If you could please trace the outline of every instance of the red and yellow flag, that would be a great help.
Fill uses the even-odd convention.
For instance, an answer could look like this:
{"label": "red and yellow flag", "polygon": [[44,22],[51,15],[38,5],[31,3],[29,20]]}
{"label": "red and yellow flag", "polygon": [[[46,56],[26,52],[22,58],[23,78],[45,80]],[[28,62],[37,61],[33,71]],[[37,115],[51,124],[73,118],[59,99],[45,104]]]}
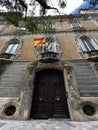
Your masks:
{"label": "red and yellow flag", "polygon": [[36,48],[38,44],[45,44],[46,41],[44,37],[40,37],[42,38],[34,38],[34,47]]}

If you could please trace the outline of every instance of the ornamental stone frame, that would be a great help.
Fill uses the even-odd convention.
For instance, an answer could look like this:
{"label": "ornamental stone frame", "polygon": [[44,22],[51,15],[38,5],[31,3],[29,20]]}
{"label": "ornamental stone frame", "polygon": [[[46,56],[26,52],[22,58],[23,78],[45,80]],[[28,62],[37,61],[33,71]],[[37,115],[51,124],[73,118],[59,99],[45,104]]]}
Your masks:
{"label": "ornamental stone frame", "polygon": [[[35,61],[27,66],[27,70],[26,74],[25,85],[23,91],[21,92],[20,103],[19,116],[18,114],[17,119],[23,120],[27,120],[30,119],[31,106],[32,102],[33,93],[34,87],[34,83],[36,72],[37,72],[44,69],[52,69],[59,70],[63,72],[65,88],[66,90],[66,94],[65,92],[67,99],[69,112],[70,116],[70,120],[75,121],[81,121],[94,120],[98,120],[98,97],[80,97],[79,91],[78,88],[75,77],[72,65],[70,62],[66,61],[60,61],[52,63],[45,63],[37,61]],[[95,112],[94,114],[90,116],[85,114],[83,110],[83,107],[86,105],[91,105],[91,107],[93,107]]]}
{"label": "ornamental stone frame", "polygon": [[30,119],[30,114],[32,99],[33,92],[34,88],[34,84],[35,76],[36,72],[47,68],[57,69],[63,71],[63,68],[61,63],[59,62],[53,64],[49,63],[44,63],[36,61],[37,62],[31,63],[29,66],[28,64],[26,78],[25,86],[23,92],[23,94],[21,98],[21,104],[22,102],[21,107],[20,113],[23,120],[24,118],[25,120]]}
{"label": "ornamental stone frame", "polygon": [[[36,72],[37,72],[44,69],[52,69],[59,70],[63,72],[64,81],[66,93],[68,104],[69,112],[71,120],[74,120],[73,116],[73,112],[72,110],[73,108],[71,106],[72,102],[77,99],[77,97],[79,98],[79,96],[76,95],[80,95],[77,93],[79,92],[75,90],[76,87],[74,85],[74,88],[73,87],[72,85],[74,84],[74,80],[72,75],[72,68],[69,62],[64,61],[60,61],[52,63],[44,63],[37,61],[28,65],[27,70],[25,85],[23,92],[21,96],[21,102],[20,115],[21,119],[28,120],[26,119],[30,119],[30,114],[31,108],[32,98],[34,87],[34,83]],[[75,98],[72,97],[74,96]]]}

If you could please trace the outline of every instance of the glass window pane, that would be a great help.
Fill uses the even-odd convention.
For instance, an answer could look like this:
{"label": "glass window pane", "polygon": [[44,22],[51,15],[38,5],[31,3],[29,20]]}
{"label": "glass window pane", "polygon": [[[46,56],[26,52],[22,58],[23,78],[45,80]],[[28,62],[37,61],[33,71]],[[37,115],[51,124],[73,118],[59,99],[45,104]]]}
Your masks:
{"label": "glass window pane", "polygon": [[5,51],[5,53],[10,53],[11,49],[13,48],[13,44],[9,44]]}
{"label": "glass window pane", "polygon": [[89,39],[86,39],[82,40],[82,41],[84,45],[86,50],[89,51],[95,50],[95,47],[94,47]]}
{"label": "glass window pane", "polygon": [[11,54],[15,54],[16,50],[17,49],[19,44],[14,44],[14,45],[10,52]]}
{"label": "glass window pane", "polygon": [[95,50],[94,46],[92,44],[89,40],[86,40],[86,41],[89,46],[91,50]]}
{"label": "glass window pane", "polygon": [[73,24],[72,22],[73,27],[77,28],[78,26],[79,28],[79,24],[74,22]]}
{"label": "glass window pane", "polygon": [[83,43],[87,51],[90,51],[88,46],[85,40],[83,40]]}

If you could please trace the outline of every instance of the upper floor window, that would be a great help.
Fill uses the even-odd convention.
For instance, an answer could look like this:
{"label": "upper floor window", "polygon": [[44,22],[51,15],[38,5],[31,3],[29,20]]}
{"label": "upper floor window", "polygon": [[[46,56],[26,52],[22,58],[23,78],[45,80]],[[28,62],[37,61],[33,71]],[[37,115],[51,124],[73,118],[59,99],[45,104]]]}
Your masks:
{"label": "upper floor window", "polygon": [[[36,48],[38,59],[39,60],[47,62],[55,61],[59,60],[61,56],[61,52],[59,50],[59,45],[56,37],[48,36],[50,37],[46,37],[45,39],[45,43],[44,44],[40,43],[43,41],[39,42],[40,44],[37,45]],[[42,38],[38,38],[36,39],[40,39]]]}
{"label": "upper floor window", "polygon": [[80,28],[81,26],[78,21],[74,20],[71,20],[70,23],[73,28]]}
{"label": "upper floor window", "polygon": [[1,32],[8,26],[5,24],[1,24],[0,22],[0,32]]}
{"label": "upper floor window", "polygon": [[12,60],[17,56],[18,52],[19,45],[20,45],[18,40],[16,39],[14,39],[12,40],[6,44],[2,51],[1,50],[0,59],[8,59]]}
{"label": "upper floor window", "polygon": [[50,52],[48,51],[53,52],[58,52],[58,50],[59,46],[57,41],[56,38],[48,37],[46,38],[46,42],[43,46],[43,50],[41,51],[46,52]]}
{"label": "upper floor window", "polygon": [[28,30],[24,27],[17,27],[17,31],[26,31]]}
{"label": "upper floor window", "polygon": [[91,58],[98,57],[98,43],[96,39],[88,37],[89,36],[83,36],[77,39],[77,46],[78,44],[80,54],[82,54],[82,57]]}
{"label": "upper floor window", "polygon": [[79,47],[80,45],[83,51],[84,52],[97,51],[98,51],[98,44],[96,40],[94,39],[92,39],[87,36],[83,36],[79,39],[78,40],[79,42],[78,43]]}
{"label": "upper floor window", "polygon": [[43,26],[43,31],[50,31],[55,30],[55,26],[54,23],[50,22],[52,23],[46,23],[44,26],[43,24],[44,28]]}
{"label": "upper floor window", "polygon": [[10,43],[5,50],[5,52],[3,53],[15,54],[16,51],[19,45],[19,43]]}
{"label": "upper floor window", "polygon": [[98,23],[98,19],[95,19],[97,23]]}
{"label": "upper floor window", "polygon": [[93,18],[95,24],[98,26],[98,18]]}

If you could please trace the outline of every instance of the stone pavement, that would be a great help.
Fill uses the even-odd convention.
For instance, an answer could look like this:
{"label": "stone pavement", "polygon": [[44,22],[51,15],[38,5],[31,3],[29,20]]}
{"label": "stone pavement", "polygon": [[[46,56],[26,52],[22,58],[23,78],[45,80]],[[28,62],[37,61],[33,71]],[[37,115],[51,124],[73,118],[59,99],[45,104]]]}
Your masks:
{"label": "stone pavement", "polygon": [[55,120],[50,119],[52,120],[37,120],[21,121],[14,121],[16,120],[12,121],[2,120],[0,122],[0,130],[98,130],[98,121],[81,122],[70,121],[66,120],[61,120],[53,119]]}

